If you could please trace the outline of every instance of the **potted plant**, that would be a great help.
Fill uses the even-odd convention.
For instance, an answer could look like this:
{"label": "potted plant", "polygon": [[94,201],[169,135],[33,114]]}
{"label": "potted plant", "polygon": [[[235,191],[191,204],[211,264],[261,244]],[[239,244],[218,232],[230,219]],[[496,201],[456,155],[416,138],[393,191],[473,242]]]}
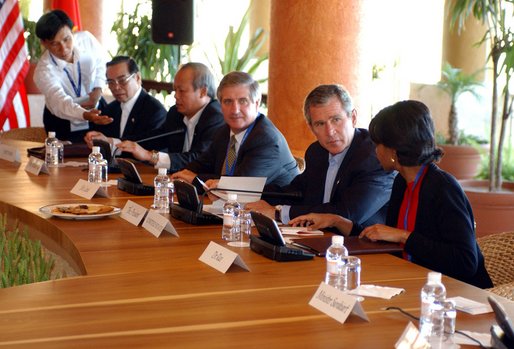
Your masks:
{"label": "potted plant", "polygon": [[436,87],[446,93],[450,98],[450,109],[448,117],[448,136],[444,141],[438,144],[444,151],[444,156],[438,164],[444,170],[452,174],[458,179],[469,179],[473,178],[477,175],[481,161],[481,157],[480,153],[473,142],[469,142],[463,131],[459,131],[458,124],[458,120],[457,101],[462,94],[468,92],[477,98],[480,96],[476,93],[476,88],[482,85],[477,78],[480,71],[470,74],[463,73],[461,69],[452,67],[449,63],[444,63],[442,70],[443,79],[436,84]]}
{"label": "potted plant", "polygon": [[[514,205],[514,194],[500,191],[514,186],[510,183],[502,185],[502,160],[507,122],[512,113],[514,95],[509,91],[509,84],[514,68],[514,33],[507,22],[514,16],[514,0],[452,0],[448,3],[452,28],[456,25],[459,30],[463,29],[465,20],[471,15],[486,25],[486,31],[481,42],[488,42],[490,46],[488,58],[492,63],[493,79],[491,107],[490,141],[489,154],[489,170],[488,193],[484,193],[483,190],[473,190],[469,187],[478,187],[482,183],[476,182],[463,183],[474,212],[477,225],[477,234],[484,234],[507,230],[511,230],[514,225],[514,216],[511,209]],[[504,224],[495,228],[490,224],[499,223]],[[505,207],[498,207],[501,203]],[[506,216],[499,216],[504,212]]]}

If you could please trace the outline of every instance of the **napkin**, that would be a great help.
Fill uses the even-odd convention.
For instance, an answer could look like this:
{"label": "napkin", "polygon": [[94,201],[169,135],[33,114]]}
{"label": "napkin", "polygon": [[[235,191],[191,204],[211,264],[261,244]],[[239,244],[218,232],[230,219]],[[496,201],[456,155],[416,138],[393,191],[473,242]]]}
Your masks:
{"label": "napkin", "polygon": [[75,167],[88,166],[88,163],[86,162],[72,161],[68,161],[61,165],[61,167]]}
{"label": "napkin", "polygon": [[[482,333],[462,330],[459,332],[462,332],[479,341],[483,346],[487,347],[491,347],[491,334],[489,333]],[[453,342],[456,344],[469,345],[478,346],[478,344],[470,339],[458,333],[454,334]]]}
{"label": "napkin", "polygon": [[350,291],[349,294],[361,296],[367,296],[381,298],[386,299],[390,299],[395,296],[405,291],[404,289],[400,288],[387,287],[383,286],[369,285],[361,285],[355,289]]}
{"label": "napkin", "polygon": [[449,300],[454,300],[456,309],[473,315],[488,313],[493,311],[489,304],[482,303],[463,297],[458,296],[446,299]]}

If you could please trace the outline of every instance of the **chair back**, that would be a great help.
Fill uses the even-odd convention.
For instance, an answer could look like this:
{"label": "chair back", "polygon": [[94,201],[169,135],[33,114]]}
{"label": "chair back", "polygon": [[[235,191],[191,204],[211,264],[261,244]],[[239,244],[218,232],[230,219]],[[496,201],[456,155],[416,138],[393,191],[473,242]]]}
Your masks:
{"label": "chair back", "polygon": [[514,282],[514,232],[503,232],[484,236],[477,239],[478,244],[484,256],[486,268],[493,282],[494,286],[497,286],[509,283]]}
{"label": "chair back", "polygon": [[26,128],[17,128],[11,129],[0,134],[0,140],[10,139],[15,140],[20,140],[44,143],[45,139],[46,139],[47,135],[43,127],[28,127]]}

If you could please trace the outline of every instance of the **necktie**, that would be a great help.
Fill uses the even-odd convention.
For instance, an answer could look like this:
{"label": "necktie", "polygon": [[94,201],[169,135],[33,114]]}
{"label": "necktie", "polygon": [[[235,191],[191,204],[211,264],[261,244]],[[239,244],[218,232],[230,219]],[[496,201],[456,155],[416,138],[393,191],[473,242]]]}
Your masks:
{"label": "necktie", "polygon": [[236,140],[235,135],[232,135],[230,140],[229,147],[226,158],[225,169],[225,174],[230,174],[232,167],[233,166],[236,159],[236,147],[235,149]]}

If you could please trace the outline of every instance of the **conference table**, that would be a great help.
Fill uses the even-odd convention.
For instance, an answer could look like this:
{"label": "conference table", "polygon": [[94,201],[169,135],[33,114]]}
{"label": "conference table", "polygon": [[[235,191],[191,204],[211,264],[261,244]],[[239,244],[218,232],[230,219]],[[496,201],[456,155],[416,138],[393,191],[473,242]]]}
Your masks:
{"label": "conference table", "polygon": [[[49,174],[33,175],[24,170],[27,162],[26,148],[41,145],[18,141],[5,142],[18,148],[21,154],[21,164],[0,159],[0,213],[6,213],[9,221],[20,220],[20,226],[26,226],[31,236],[41,239],[46,246],[68,260],[80,275],[56,280],[0,289],[0,347],[47,348],[207,348],[392,348],[411,319],[390,307],[399,307],[417,316],[420,308],[419,292],[425,282],[428,270],[388,254],[359,255],[362,261],[361,283],[403,288],[404,292],[390,299],[366,297],[361,304],[370,322],[351,314],[343,325],[308,304],[325,276],[325,259],[318,257],[308,261],[280,262],[272,261],[246,248],[229,247],[221,238],[221,226],[194,226],[168,217],[180,237],[165,232],[158,239],[140,225],[136,226],[118,216],[95,220],[80,221],[59,219],[39,212],[40,207],[51,204],[84,202],[86,200],[69,192],[77,181],[88,177],[83,167],[50,168]],[[249,271],[234,265],[224,274],[198,260],[211,241],[237,252],[248,267]],[[152,204],[152,197],[131,195],[111,186],[108,190],[109,198],[95,197],[89,201],[123,208],[129,199],[147,208]],[[487,333],[494,322],[494,314],[473,315],[457,312],[457,329]],[[484,303],[489,293],[443,275],[448,297],[461,296]],[[151,183],[157,171],[140,163],[139,168],[145,183]],[[120,176],[112,173],[110,179]]]}

